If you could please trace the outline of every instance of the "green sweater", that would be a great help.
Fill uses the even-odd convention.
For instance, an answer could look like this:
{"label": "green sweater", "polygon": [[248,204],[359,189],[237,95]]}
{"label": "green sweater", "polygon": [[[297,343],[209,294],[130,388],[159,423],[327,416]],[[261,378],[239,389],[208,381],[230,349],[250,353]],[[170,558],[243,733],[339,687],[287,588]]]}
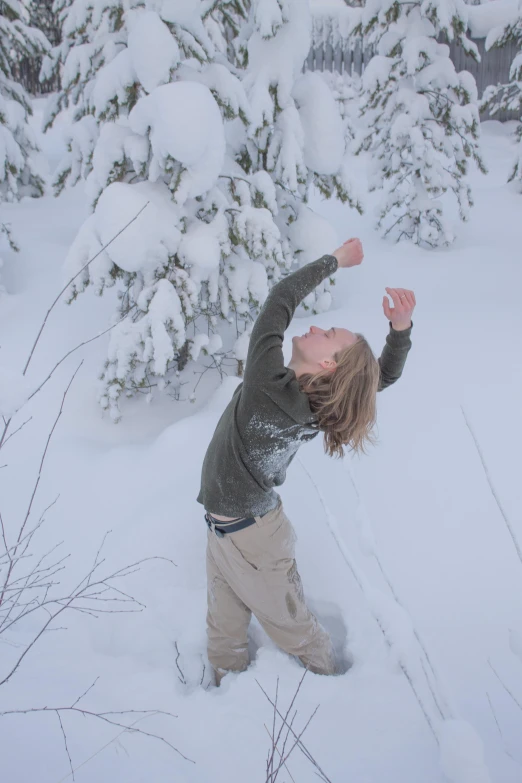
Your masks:
{"label": "green sweater", "polygon": [[[284,335],[299,304],[321,282],[337,270],[337,258],[327,255],[284,278],[272,288],[252,330],[243,381],[236,389],[218,423],[203,462],[200,492],[197,499],[210,513],[232,517],[262,516],[277,505],[279,497],[273,488],[284,483],[287,468],[301,444],[315,438],[319,432],[305,392],[301,391],[295,371],[285,366],[282,348]],[[391,328],[379,361],[381,377],[379,391],[400,379],[411,343],[411,329],[396,331]]]}

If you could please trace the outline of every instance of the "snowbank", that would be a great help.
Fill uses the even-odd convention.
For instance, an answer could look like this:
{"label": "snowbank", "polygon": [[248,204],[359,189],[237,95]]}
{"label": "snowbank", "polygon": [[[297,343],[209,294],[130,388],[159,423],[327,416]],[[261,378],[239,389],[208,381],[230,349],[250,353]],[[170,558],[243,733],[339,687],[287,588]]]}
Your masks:
{"label": "snowbank", "polygon": [[[285,507],[298,533],[297,558],[308,602],[335,639],[336,649],[350,652],[355,665],[336,679],[307,674],[295,706],[299,731],[320,703],[303,741],[332,781],[427,783],[519,783],[521,714],[488,664],[489,660],[514,695],[520,693],[522,648],[520,564],[462,411],[474,427],[491,480],[520,541],[518,444],[522,437],[518,392],[522,378],[516,357],[522,325],[519,298],[520,196],[504,185],[512,162],[511,140],[498,123],[485,123],[483,138],[489,173],[481,182],[475,209],[458,245],[434,255],[379,239],[371,227],[372,214],[357,216],[340,203],[314,200],[310,206],[335,224],[340,236],[361,235],[366,257],[361,267],[336,274],[335,311],[292,322],[283,347],[288,359],[292,337],[314,324],[326,328],[340,324],[364,333],[376,351],[381,351],[388,327],[379,305],[385,284],[414,288],[418,302],[411,353],[402,379],[379,397],[378,446],[365,457],[329,461],[319,438],[297,454],[281,490]],[[34,505],[35,518],[59,494],[42,530],[43,551],[62,539],[71,554],[70,579],[80,579],[108,529],[113,529],[104,549],[110,569],[159,553],[178,565],[155,561],[121,583],[120,587],[145,605],[143,612],[93,617],[78,612],[67,618],[67,632],[49,633],[2,693],[2,709],[70,704],[99,677],[83,704],[92,710],[163,709],[180,716],[177,720],[156,714],[136,725],[159,732],[196,763],[186,762],[165,744],[66,715],[65,729],[78,781],[227,783],[263,779],[273,712],[255,680],[273,697],[279,676],[278,702],[285,713],[304,670],[272,645],[256,622],[249,633],[253,664],[247,673],[226,677],[220,689],[209,688],[205,651],[205,527],[197,497],[202,459],[217,422],[240,379],[229,376],[203,410],[199,402],[211,394],[210,373],[204,374],[194,406],[188,399],[200,377],[188,368],[180,377],[181,402],[157,397],[147,406],[129,401],[128,414],[117,428],[100,416],[91,379],[105,354],[105,337],[84,346],[13,422],[13,431],[32,413],[33,418],[8,445],[0,460],[0,506],[6,526],[17,523],[68,378],[82,357],[88,362],[71,388],[51,446]],[[31,199],[5,207],[6,216],[24,240],[20,255],[6,253],[6,274],[13,294],[0,309],[1,367],[18,367],[61,283],[61,260],[87,210],[77,189],[58,198]],[[3,779],[13,782],[70,780],[70,769],[56,715],[3,718],[0,735]],[[98,309],[55,307],[30,369],[32,379],[40,380],[65,352],[98,331],[111,311],[106,299],[93,299]],[[289,758],[290,774],[300,783],[317,779],[304,754]],[[307,233],[326,231],[306,210],[296,227],[303,244]],[[162,318],[176,312],[163,283],[154,304]],[[199,336],[190,351],[212,353],[220,343]],[[18,405],[18,375],[0,378]],[[153,335],[155,361],[166,360],[160,333]],[[252,264],[251,276],[267,285],[263,264]],[[484,329],[484,303],[496,329]],[[244,359],[247,338],[241,338],[235,354]],[[2,660],[21,648],[3,644]],[[476,377],[486,354],[489,372]],[[425,716],[437,729],[440,751]],[[434,698],[448,717],[443,722]],[[403,665],[420,699],[416,699]]]}

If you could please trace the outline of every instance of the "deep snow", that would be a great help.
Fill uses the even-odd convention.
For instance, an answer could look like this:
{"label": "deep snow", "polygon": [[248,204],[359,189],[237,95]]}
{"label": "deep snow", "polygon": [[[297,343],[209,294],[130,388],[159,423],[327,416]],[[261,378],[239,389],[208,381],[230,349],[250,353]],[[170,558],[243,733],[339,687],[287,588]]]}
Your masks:
{"label": "deep snow", "polygon": [[[301,727],[317,704],[321,705],[303,739],[331,780],[364,783],[514,782],[522,780],[522,714],[493,672],[489,660],[515,697],[522,701],[522,663],[516,641],[522,633],[522,565],[492,492],[467,422],[473,429],[504,512],[522,543],[520,472],[521,413],[520,196],[506,181],[511,164],[513,124],[484,123],[483,150],[491,174],[472,176],[476,206],[453,247],[430,253],[406,243],[394,246],[378,238],[372,227],[372,200],[363,218],[340,204],[314,201],[315,208],[334,222],[340,240],[359,235],[366,251],[362,267],[338,272],[332,310],[314,318],[294,319],[285,346],[312,323],[327,327],[338,323],[365,334],[379,353],[388,328],[381,303],[385,285],[415,290],[413,345],[402,380],[379,396],[379,445],[363,458],[329,461],[318,438],[298,453],[280,493],[298,534],[297,559],[308,599],[346,657],[353,657],[354,667],[340,678],[305,677],[296,706]],[[253,664],[247,673],[226,677],[220,689],[201,687],[205,648],[205,527],[197,496],[201,460],[218,418],[238,381],[231,376],[221,385],[207,372],[193,404],[162,397],[125,403],[123,420],[115,426],[96,404],[96,375],[106,354],[107,336],[72,355],[20,417],[33,419],[2,451],[0,482],[1,513],[11,529],[26,508],[44,443],[65,386],[81,358],[85,360],[70,392],[45,465],[36,505],[36,515],[60,494],[38,539],[42,551],[59,540],[72,555],[61,579],[69,585],[89,566],[107,529],[112,531],[104,547],[109,571],[148,555],[171,557],[177,565],[152,560],[121,586],[148,607],[138,614],[91,617],[75,613],[67,619],[68,630],[47,634],[1,693],[1,709],[70,705],[97,676],[100,680],[84,701],[87,710],[162,709],[177,714],[176,720],[159,716],[139,722],[145,730],[162,732],[194,765],[155,740],[126,734],[90,719],[66,715],[64,721],[77,782],[149,781],[263,781],[272,711],[255,680],[273,696],[279,675],[279,702],[286,708],[303,672],[299,665],[274,647],[256,624],[252,628]],[[86,197],[79,190],[3,208],[22,249],[20,255],[4,254],[3,282],[8,292],[0,300],[0,361],[20,369],[45,312],[63,282],[62,264],[70,244],[87,213]],[[70,771],[56,715],[38,714],[1,718],[0,751],[3,780],[13,783],[69,781]],[[106,327],[111,310],[110,294],[100,299],[84,293],[74,305],[55,308],[34,359],[29,377],[37,381],[68,349]],[[297,750],[288,766],[298,783],[316,779],[309,763]],[[52,168],[57,163],[60,128],[43,143]],[[412,681],[441,744],[440,750],[407,679]],[[8,641],[21,644],[31,632],[30,623]],[[421,642],[437,674],[435,683],[423,656]],[[175,642],[181,654],[178,662],[188,684],[177,677]],[[364,160],[353,165],[363,181]],[[2,644],[0,653],[6,660],[13,650]]]}

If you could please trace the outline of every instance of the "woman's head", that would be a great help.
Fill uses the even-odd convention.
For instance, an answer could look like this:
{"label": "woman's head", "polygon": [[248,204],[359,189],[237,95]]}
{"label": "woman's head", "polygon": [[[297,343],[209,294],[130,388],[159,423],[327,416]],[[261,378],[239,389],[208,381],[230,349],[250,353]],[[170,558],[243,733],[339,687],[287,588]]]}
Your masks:
{"label": "woman's head", "polygon": [[[302,344],[305,338],[296,338],[301,342],[294,349],[291,364],[298,377],[301,388],[308,396],[312,412],[316,415],[319,429],[324,433],[325,451],[331,456],[344,457],[344,446],[348,446],[352,451],[365,453],[365,444],[375,442],[372,431],[376,421],[376,398],[379,381],[379,365],[367,341],[362,335],[345,330],[332,328],[327,333],[319,329],[313,343]],[[334,350],[328,351],[328,344]],[[315,326],[309,334],[314,334]],[[333,341],[326,345],[326,340]],[[305,339],[310,342],[310,336]]]}
{"label": "woman's head", "polygon": [[347,329],[331,327],[328,331],[312,325],[307,333],[292,339],[292,358],[289,366],[295,370],[298,376],[306,372],[314,374],[322,369],[333,369],[335,365],[335,355],[356,342],[357,336]]}

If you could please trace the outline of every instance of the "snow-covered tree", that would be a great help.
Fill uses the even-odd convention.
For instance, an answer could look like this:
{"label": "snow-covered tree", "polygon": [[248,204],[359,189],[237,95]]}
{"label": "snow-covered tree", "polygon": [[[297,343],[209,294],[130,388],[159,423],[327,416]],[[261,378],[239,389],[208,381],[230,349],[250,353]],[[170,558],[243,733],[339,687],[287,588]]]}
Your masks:
{"label": "snow-covered tree", "polygon": [[248,66],[244,84],[252,107],[252,120],[247,148],[247,166],[271,172],[274,180],[280,188],[305,201],[310,185],[314,185],[327,197],[335,196],[358,208],[357,198],[352,195],[353,185],[347,173],[348,163],[340,133],[339,114],[330,90],[323,79],[316,73],[300,74],[309,50],[311,21],[307,4],[296,0],[258,0],[253,4],[252,15],[253,24],[244,32],[247,38]]}
{"label": "snow-covered tree", "polygon": [[32,26],[41,30],[52,45],[58,45],[60,38],[60,28],[57,14],[54,9],[54,0],[31,0],[29,8]]}
{"label": "snow-covered tree", "polygon": [[[67,105],[75,107],[68,159],[59,170],[57,187],[85,178],[94,209],[69,251],[68,270],[75,273],[148,203],[140,217],[87,267],[71,288],[71,300],[91,284],[99,294],[117,282],[119,290],[118,323],[111,332],[108,359],[103,373],[101,403],[118,419],[120,395],[176,382],[176,374],[203,349],[218,367],[226,357],[245,360],[251,322],[273,284],[291,268],[297,254],[306,260],[334,244],[331,228],[305,205],[313,184],[326,195],[336,194],[345,201],[351,198],[342,121],[333,96],[320,75],[301,73],[310,43],[309,6],[301,0],[255,0],[240,25],[247,4],[238,0],[191,1],[120,0],[74,0],[63,7],[63,42],[45,65],[44,74],[62,62],[63,91],[57,96],[49,119]],[[325,287],[318,297],[305,303],[316,310],[328,308],[331,299]]]}
{"label": "snow-covered tree", "polygon": [[[57,17],[53,10],[53,0],[31,0],[28,6],[30,26],[42,31],[51,45],[57,45],[60,37],[60,28]],[[39,57],[25,57],[15,66],[17,79],[30,94],[38,94],[54,92],[59,88],[58,79],[54,79],[43,83],[39,80],[42,58],[41,53]]]}
{"label": "snow-covered tree", "polygon": [[14,79],[13,71],[23,57],[38,56],[49,49],[49,44],[43,33],[29,26],[29,15],[26,2],[22,0],[10,0],[0,3],[0,127],[2,156],[0,160],[0,200],[5,201],[14,201],[23,196],[41,196],[43,192],[43,181],[34,167],[33,154],[37,149],[35,137],[28,124],[27,119],[32,113],[29,97],[23,88]]}
{"label": "snow-covered tree", "polygon": [[38,56],[49,49],[49,44],[42,32],[29,26],[28,3],[23,0],[11,0],[0,3],[0,132],[2,141],[1,145],[0,172],[0,200],[12,201],[24,196],[42,196],[44,184],[34,165],[34,154],[37,150],[36,140],[28,124],[28,118],[32,113],[29,97],[25,91],[14,79],[13,70],[22,58],[29,56]]}
{"label": "snow-covered tree", "polygon": [[[481,109],[486,110],[493,116],[499,110],[522,112],[522,0],[518,7],[518,12],[515,18],[506,26],[494,28],[488,35],[486,39],[486,50],[502,46],[508,43],[514,43],[519,49],[511,64],[508,84],[494,86],[490,84],[484,92],[481,103]],[[515,130],[516,152],[513,168],[508,181],[516,180],[522,182],[522,116],[521,122]]]}
{"label": "snow-covered tree", "polygon": [[403,3],[396,0],[369,0],[362,12],[361,30],[376,53],[364,71],[361,112],[367,121],[357,151],[368,150],[372,157],[370,190],[383,189],[377,227],[398,239],[409,238],[415,242],[435,246],[450,243],[455,237],[443,209],[442,196],[450,190],[457,198],[461,220],[467,220],[473,201],[466,177],[470,161],[474,161],[482,172],[486,170],[479,151],[479,122],[476,82],[468,71],[457,73],[449,55],[449,47],[439,39],[457,40],[470,55],[478,57],[476,46],[466,37],[467,10],[463,0],[426,0]]}
{"label": "snow-covered tree", "polygon": [[345,127],[345,135],[347,146],[351,146],[357,134],[357,131],[360,125],[359,108],[362,86],[361,78],[359,74],[339,73],[335,71],[322,71],[321,75],[328,85],[337,104]]}
{"label": "snow-covered tree", "polygon": [[[45,182],[38,171],[35,155],[38,150],[35,137],[28,123],[28,118],[32,113],[29,97],[23,88],[16,80],[18,66],[23,57],[37,57],[50,48],[48,42],[43,34],[29,25],[28,1],[24,0],[4,0],[0,5],[0,204],[4,201],[12,202],[24,196],[42,196]],[[17,249],[7,225],[0,221],[0,233],[13,249]]]}

